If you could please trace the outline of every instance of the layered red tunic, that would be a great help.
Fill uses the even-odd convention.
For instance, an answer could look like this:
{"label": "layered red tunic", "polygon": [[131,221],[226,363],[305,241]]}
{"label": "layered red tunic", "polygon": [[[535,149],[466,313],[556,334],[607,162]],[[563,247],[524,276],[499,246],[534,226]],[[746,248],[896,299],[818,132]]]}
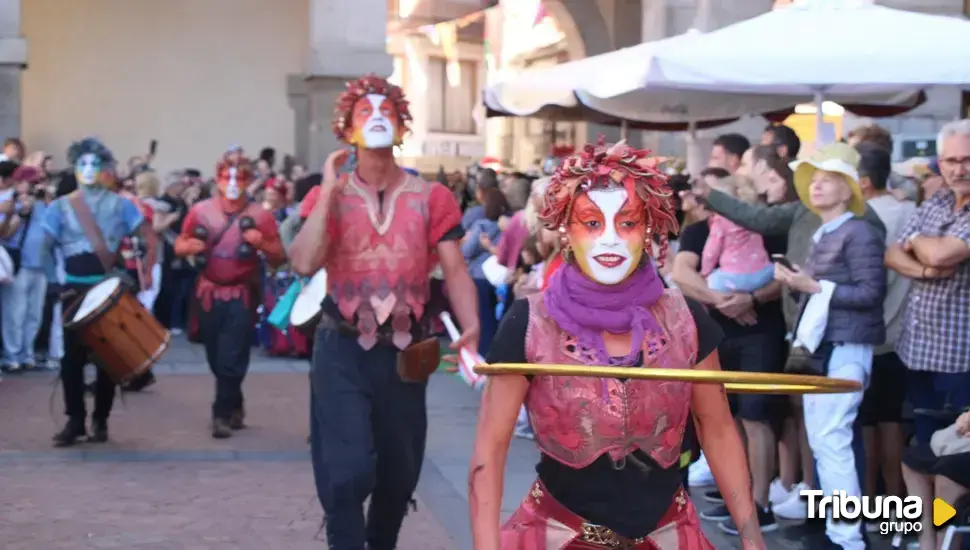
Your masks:
{"label": "layered red tunic", "polygon": [[[400,349],[407,347],[413,338],[411,328],[412,319],[421,319],[430,296],[430,273],[437,264],[436,245],[460,224],[461,214],[453,194],[440,183],[429,182],[400,170],[396,180],[380,190],[353,174],[340,194],[333,198],[326,237],[330,244],[324,264],[328,275],[328,297],[333,300],[345,320],[356,325],[360,333],[358,341],[362,348],[369,349],[376,345],[378,329],[389,323],[394,344]],[[308,193],[302,209],[310,210],[317,199]]]}
{"label": "layered red tunic", "polygon": [[279,237],[277,224],[273,216],[260,205],[252,202],[246,204],[230,226],[226,229],[232,215],[230,211],[231,203],[227,205],[222,198],[216,197],[198,203],[191,208],[183,223],[180,239],[192,239],[197,227],[205,227],[207,234],[206,264],[199,278],[196,288],[196,297],[204,311],[210,310],[213,299],[223,301],[242,299],[249,307],[253,307],[252,294],[257,287],[261,272],[261,260],[258,254],[240,258],[239,250],[244,241],[240,221],[243,217],[251,217],[255,223],[255,229],[262,233],[263,239],[260,248],[263,256],[271,266],[279,266],[285,259]]}

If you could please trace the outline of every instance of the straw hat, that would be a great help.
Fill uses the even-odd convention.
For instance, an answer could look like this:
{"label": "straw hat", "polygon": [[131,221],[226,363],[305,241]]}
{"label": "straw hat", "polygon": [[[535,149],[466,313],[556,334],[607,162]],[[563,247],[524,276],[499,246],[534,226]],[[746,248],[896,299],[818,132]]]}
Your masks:
{"label": "straw hat", "polygon": [[851,190],[852,195],[847,209],[858,216],[864,215],[866,203],[858,183],[859,176],[857,167],[860,160],[860,155],[854,148],[844,143],[833,143],[821,147],[806,159],[794,161],[789,164],[794,173],[794,186],[801,202],[813,212],[818,213],[816,209],[811,205],[810,196],[810,186],[814,173],[819,170],[837,173],[843,175]]}

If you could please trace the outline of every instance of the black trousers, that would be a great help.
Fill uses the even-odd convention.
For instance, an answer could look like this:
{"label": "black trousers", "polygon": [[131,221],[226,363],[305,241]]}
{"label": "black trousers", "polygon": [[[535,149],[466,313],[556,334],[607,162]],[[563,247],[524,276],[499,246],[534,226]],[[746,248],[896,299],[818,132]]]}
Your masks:
{"label": "black trousers", "polygon": [[251,347],[254,334],[252,313],[241,299],[226,301],[214,300],[210,311],[199,311],[201,336],[208,364],[215,379],[215,397],[212,407],[212,417],[227,420],[234,411],[242,410],[244,402],[242,385],[249,368]]}
{"label": "black trousers", "polygon": [[[64,327],[64,356],[61,361],[60,379],[62,383],[66,415],[74,421],[85,422],[86,416],[84,368],[95,359],[80,339],[78,331]],[[114,401],[116,385],[102,369],[98,367],[94,395],[94,411],[92,417],[95,421],[106,421],[110,415]],[[82,296],[90,287],[78,287],[71,287],[78,291],[76,296]]]}
{"label": "black trousers", "polygon": [[[365,352],[354,339],[329,328],[321,327],[316,331],[311,379],[311,449],[317,493],[326,515],[327,538],[330,548],[341,550],[393,550],[396,546],[399,532],[417,484],[424,456],[427,427],[425,402],[426,383],[403,382],[396,372],[397,349],[379,345]],[[365,521],[363,505],[369,495],[370,503]]]}

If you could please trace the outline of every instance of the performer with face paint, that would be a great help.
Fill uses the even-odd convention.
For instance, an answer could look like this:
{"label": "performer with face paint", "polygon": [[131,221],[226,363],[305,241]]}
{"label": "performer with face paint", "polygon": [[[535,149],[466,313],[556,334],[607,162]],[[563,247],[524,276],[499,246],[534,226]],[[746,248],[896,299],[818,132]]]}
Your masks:
{"label": "performer with face paint", "polygon": [[215,396],[212,408],[212,436],[219,439],[231,437],[233,430],[244,429],[244,402],[242,387],[249,365],[261,272],[261,257],[272,266],[278,266],[286,260],[274,217],[258,203],[250,201],[245,193],[246,186],[252,181],[253,172],[240,147],[231,147],[216,166],[217,196],[197,203],[189,211],[174,245],[175,254],[203,259],[204,265],[196,285],[194,298],[199,302],[198,315],[189,321],[190,335],[199,337],[204,345],[207,361],[215,378]]}
{"label": "performer with face paint", "polygon": [[[469,476],[469,497],[475,548],[531,550],[617,548],[663,550],[705,550],[714,548],[703,534],[693,505],[684,488],[681,469],[683,432],[691,417],[726,503],[740,529],[743,549],[765,549],[754,507],[744,451],[729,410],[723,385],[585,377],[501,375],[488,377]],[[685,299],[679,291],[665,289],[651,255],[654,236],[659,236],[661,259],[668,235],[676,230],[672,193],[647,152],[620,144],[608,147],[601,144],[565,159],[551,178],[540,217],[546,227],[559,233],[565,264],[554,274],[545,292],[514,303],[500,326],[487,359],[491,363],[545,363],[718,370],[717,345],[723,334],[699,303]],[[537,480],[504,527],[499,528],[506,453],[520,407],[525,403],[541,454]]]}
{"label": "performer with face paint", "polygon": [[[327,539],[331,549],[393,550],[418,480],[424,453],[427,424],[425,400],[427,378],[439,364],[437,340],[429,335],[427,308],[430,272],[440,261],[454,310],[464,331],[456,345],[477,350],[478,324],[476,292],[460,250],[460,211],[453,195],[446,187],[409,174],[395,163],[392,147],[401,143],[411,117],[401,89],[373,75],[348,83],[335,108],[334,133],[353,147],[357,165],[347,174],[348,151],[337,151],[328,158],[318,198],[290,249],[291,266],[301,275],[312,275],[322,268],[327,270],[329,293],[323,304],[324,314],[316,333],[311,378],[311,447],[317,491],[326,516]],[[370,503],[366,520],[362,508],[369,495]]]}
{"label": "performer with face paint", "polygon": [[[140,231],[140,237],[150,244],[150,224],[143,224],[144,219],[137,206],[131,201],[114,192],[115,160],[111,152],[97,139],[87,138],[71,145],[67,153],[68,161],[74,165],[78,187],[76,191],[53,202],[45,215],[44,228],[48,236],[47,246],[59,246],[65,259],[66,285],[78,295],[83,295],[88,289],[122,269],[118,254],[122,240]],[[69,419],[65,427],[53,437],[56,446],[69,446],[87,435],[86,424],[84,369],[90,359],[88,350],[82,343],[75,330],[64,328],[64,356],[60,363],[66,414]],[[95,406],[92,417],[92,433],[88,441],[103,442],[108,440],[107,420],[111,412],[116,386],[102,370],[98,369],[94,392]],[[83,220],[89,216],[77,215],[76,204],[86,209],[95,227],[86,229]],[[100,233],[100,239],[92,239],[89,235],[95,232]],[[145,283],[151,285],[150,272]]]}

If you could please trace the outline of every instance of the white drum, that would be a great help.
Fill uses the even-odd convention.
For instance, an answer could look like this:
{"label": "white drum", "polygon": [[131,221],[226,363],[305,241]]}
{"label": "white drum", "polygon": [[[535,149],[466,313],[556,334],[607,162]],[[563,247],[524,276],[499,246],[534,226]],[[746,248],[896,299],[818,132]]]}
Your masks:
{"label": "white drum", "polygon": [[106,279],[88,290],[83,297],[73,316],[68,323],[79,323],[104,305],[117,291],[121,283],[121,278],[114,277]]}
{"label": "white drum", "polygon": [[143,374],[156,362],[167,349],[171,335],[138,301],[132,293],[126,290],[119,278],[109,278],[91,288],[83,295],[70,304],[64,313],[64,329],[77,331],[78,336],[93,356],[97,365],[107,373],[116,383],[124,384]]}
{"label": "white drum", "polygon": [[314,330],[322,313],[322,303],[327,294],[327,275],[325,269],[320,269],[303,288],[295,301],[290,313],[290,325],[298,330],[305,332]]}

